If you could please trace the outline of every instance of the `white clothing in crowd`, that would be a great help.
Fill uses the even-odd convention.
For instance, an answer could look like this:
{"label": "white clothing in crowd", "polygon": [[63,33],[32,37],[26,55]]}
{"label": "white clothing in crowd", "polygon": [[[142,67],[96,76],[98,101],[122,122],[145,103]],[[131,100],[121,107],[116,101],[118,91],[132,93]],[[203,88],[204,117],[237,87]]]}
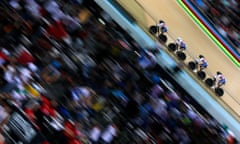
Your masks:
{"label": "white clothing in crowd", "polygon": [[109,143],[111,143],[113,140],[116,135],[117,137],[117,130],[113,125],[109,125],[106,130],[102,133],[101,138],[104,142]]}
{"label": "white clothing in crowd", "polygon": [[64,25],[71,31],[77,30],[76,29],[81,27],[79,19],[75,17],[71,17],[70,15],[63,15],[62,19],[61,19]]}
{"label": "white clothing in crowd", "polygon": [[71,91],[72,97],[74,101],[78,101],[81,100],[82,97],[89,97],[91,94],[88,88],[86,87],[75,87],[77,88],[73,88]]}
{"label": "white clothing in crowd", "polygon": [[157,115],[161,116],[162,114],[166,114],[165,113],[167,106],[166,102],[164,100],[160,99],[158,99],[157,102],[153,108],[154,111]]}
{"label": "white clothing in crowd", "polygon": [[[7,56],[10,56],[11,55],[9,51],[8,50],[4,48],[0,48],[2,53]],[[3,65],[6,61],[4,58],[0,57],[0,66],[4,66]]]}
{"label": "white clothing in crowd", "polygon": [[15,68],[11,66],[7,66],[7,69],[4,74],[4,79],[9,83],[15,83],[16,82],[16,78],[15,80],[16,76],[15,78],[16,74],[16,69]]}
{"label": "white clothing in crowd", "polygon": [[28,83],[31,78],[32,78],[31,75],[32,74],[30,70],[24,67],[23,67],[19,69],[20,75],[21,80],[25,83]]}
{"label": "white clothing in crowd", "polygon": [[99,139],[101,134],[101,131],[99,127],[96,126],[94,127],[90,130],[89,135],[90,140],[92,140],[94,142],[98,142]]}
{"label": "white clothing in crowd", "polygon": [[10,56],[11,54],[7,49],[3,48],[1,48],[1,50],[6,56]]}
{"label": "white clothing in crowd", "polygon": [[31,14],[34,18],[41,18],[40,8],[41,10],[41,8],[38,3],[35,2],[35,0],[26,0],[26,7],[25,5],[26,8]]}
{"label": "white clothing in crowd", "polygon": [[12,8],[19,10],[17,9],[21,9],[21,7],[19,3],[19,0],[10,0],[9,3],[11,7],[14,7]]}
{"label": "white clothing in crowd", "polygon": [[65,15],[61,9],[60,11],[60,5],[59,7],[58,3],[53,0],[49,0],[44,6],[44,7],[46,10],[46,11],[50,13],[53,19],[57,21],[63,18]]}
{"label": "white clothing in crowd", "polygon": [[36,73],[38,71],[38,67],[33,63],[31,63],[31,62],[27,64],[28,68],[31,72]]}
{"label": "white clothing in crowd", "polygon": [[197,113],[190,109],[188,109],[187,112],[187,116],[191,119],[193,120],[198,118],[199,117]]}

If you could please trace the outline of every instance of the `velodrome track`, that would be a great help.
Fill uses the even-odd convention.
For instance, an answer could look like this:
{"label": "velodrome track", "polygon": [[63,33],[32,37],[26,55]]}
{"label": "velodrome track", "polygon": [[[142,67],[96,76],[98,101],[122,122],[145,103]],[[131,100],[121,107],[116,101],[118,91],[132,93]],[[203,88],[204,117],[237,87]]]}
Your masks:
{"label": "velodrome track", "polygon": [[[188,56],[196,57],[200,54],[204,55],[209,62],[209,66],[207,70],[206,70],[209,75],[210,76],[214,75],[216,71],[221,71],[225,76],[227,80],[227,83],[224,87],[225,95],[219,98],[212,94],[213,97],[228,111],[239,121],[240,119],[240,84],[239,86],[240,78],[240,69],[235,65],[232,62],[217,46],[216,44],[211,41],[208,37],[192,20],[184,11],[180,6],[175,0],[116,0],[136,19],[139,26],[143,28],[147,33],[149,25],[153,25],[161,19],[165,21],[169,28],[169,32],[168,37],[169,39],[167,43],[172,42],[174,38],[180,37],[184,39],[187,44],[188,48]],[[188,58],[185,63],[192,59]]]}

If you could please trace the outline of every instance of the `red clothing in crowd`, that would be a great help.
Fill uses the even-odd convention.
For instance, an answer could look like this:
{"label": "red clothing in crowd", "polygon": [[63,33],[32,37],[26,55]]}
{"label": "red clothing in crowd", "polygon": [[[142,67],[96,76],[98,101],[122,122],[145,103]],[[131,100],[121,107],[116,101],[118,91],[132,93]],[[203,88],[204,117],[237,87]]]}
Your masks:
{"label": "red clothing in crowd", "polygon": [[39,11],[42,17],[45,17],[47,15],[47,11],[43,8],[41,7]]}
{"label": "red clothing in crowd", "polygon": [[32,53],[27,52],[29,51],[23,50],[19,55],[17,58],[18,63],[23,64],[21,65],[25,65],[31,62],[32,64],[34,61],[34,57],[30,54]]}
{"label": "red clothing in crowd", "polygon": [[27,116],[33,124],[34,125],[36,129],[40,130],[40,129],[35,123],[35,114],[33,110],[28,108],[27,108],[25,109],[24,110],[24,111]]}
{"label": "red clothing in crowd", "polygon": [[6,55],[2,52],[0,50],[0,58],[1,58],[5,60],[7,60],[8,59]]}
{"label": "red clothing in crowd", "polygon": [[44,104],[43,105],[42,104],[40,108],[41,112],[42,112],[46,115],[49,116],[56,117],[56,113],[55,109],[48,105]]}
{"label": "red clothing in crowd", "polygon": [[47,141],[43,141],[45,142],[42,142],[42,144],[51,144]]}
{"label": "red clothing in crowd", "polygon": [[26,108],[24,111],[30,120],[33,121],[35,120],[35,115],[33,111],[31,110],[33,109]]}
{"label": "red clothing in crowd", "polygon": [[49,99],[44,96],[42,96],[41,99],[42,103],[49,105],[51,104]]}
{"label": "red clothing in crowd", "polygon": [[81,142],[75,139],[71,140],[68,144],[81,144]]}
{"label": "red clothing in crowd", "polygon": [[42,97],[42,105],[40,107],[41,112],[48,116],[56,117],[56,111],[51,105],[50,99],[49,101],[46,97]]}
{"label": "red clothing in crowd", "polygon": [[0,52],[0,63],[1,65],[7,61],[8,61],[8,59],[6,55],[2,52]]}
{"label": "red clothing in crowd", "polygon": [[49,35],[53,37],[53,38],[57,40],[61,40],[66,37],[67,37],[67,33],[64,28],[62,23],[59,21],[55,22],[52,22],[54,23],[50,24],[48,28],[46,29]]}
{"label": "red clothing in crowd", "polygon": [[64,134],[68,139],[68,144],[81,144],[81,142],[76,138],[79,134],[79,132],[76,127],[72,122],[68,121],[67,122],[66,121],[64,125],[65,129]]}

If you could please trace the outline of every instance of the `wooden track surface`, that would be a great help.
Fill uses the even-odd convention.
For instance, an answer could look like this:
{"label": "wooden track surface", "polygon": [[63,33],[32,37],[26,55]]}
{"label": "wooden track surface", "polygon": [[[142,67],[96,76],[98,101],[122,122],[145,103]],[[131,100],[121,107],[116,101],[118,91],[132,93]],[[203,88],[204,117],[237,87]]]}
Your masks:
{"label": "wooden track surface", "polygon": [[[171,42],[178,37],[180,37],[187,43],[188,51],[187,49],[188,56],[196,57],[200,54],[204,55],[209,62],[209,66],[206,71],[209,76],[215,75],[216,71],[221,71],[227,79],[227,82],[224,88],[225,93],[223,97],[219,98],[214,95],[213,96],[222,106],[236,117],[236,119],[240,120],[240,85],[237,83],[240,82],[240,69],[235,66],[224,54],[207,36],[191,19],[178,4],[177,1],[171,0],[116,0],[134,17],[135,17],[140,27],[142,27],[147,33],[149,25],[153,25],[161,19],[165,21],[169,28],[168,39],[169,37],[168,43]],[[188,58],[185,63],[192,59]]]}

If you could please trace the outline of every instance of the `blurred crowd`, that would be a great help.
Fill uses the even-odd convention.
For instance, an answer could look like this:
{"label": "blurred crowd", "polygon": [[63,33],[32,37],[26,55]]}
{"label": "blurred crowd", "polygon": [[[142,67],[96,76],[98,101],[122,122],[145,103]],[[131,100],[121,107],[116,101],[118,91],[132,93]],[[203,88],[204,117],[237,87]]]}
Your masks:
{"label": "blurred crowd", "polygon": [[233,133],[226,127],[221,125],[204,111],[199,112],[200,107],[193,105],[194,101],[180,88],[156,62],[155,54],[159,53],[160,45],[156,44],[155,50],[144,50],[103,11],[93,1],[85,0],[4,0],[0,2],[1,7],[0,20],[0,63],[1,67],[0,82],[0,121],[1,133],[0,142],[7,144],[16,143],[21,140],[15,132],[14,136],[7,134],[4,125],[7,125],[14,111],[13,107],[19,108],[42,136],[41,140],[33,144],[82,144],[86,143],[101,144],[123,144],[132,143],[143,144],[147,143],[170,144],[180,143],[185,144],[201,144],[205,143],[212,144],[232,144],[237,143]]}
{"label": "blurred crowd", "polygon": [[230,1],[224,0],[219,0],[215,1],[209,0],[203,1],[205,0],[192,0],[191,2],[202,12],[207,19],[216,29],[227,41],[229,43],[230,43],[237,52],[240,53],[240,31],[239,27],[240,23],[240,1],[238,0],[228,0]]}

